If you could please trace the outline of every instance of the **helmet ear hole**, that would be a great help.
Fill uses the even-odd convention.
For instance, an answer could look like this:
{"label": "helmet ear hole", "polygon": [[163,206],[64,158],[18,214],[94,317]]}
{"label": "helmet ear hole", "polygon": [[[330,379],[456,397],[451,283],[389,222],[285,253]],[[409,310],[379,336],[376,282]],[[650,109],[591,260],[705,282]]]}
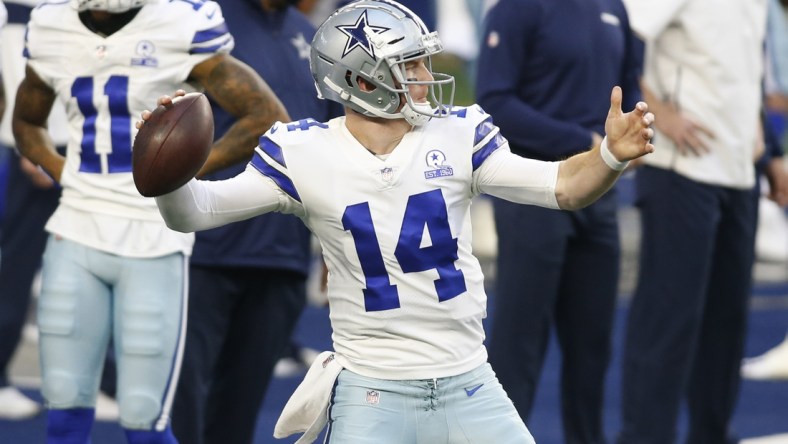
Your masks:
{"label": "helmet ear hole", "polygon": [[363,92],[371,92],[376,90],[377,86],[357,74],[354,78],[352,73],[349,69],[345,74],[345,81],[348,87],[353,89],[357,88]]}
{"label": "helmet ear hole", "polygon": [[376,90],[377,86],[360,76],[356,76],[356,81],[359,85],[359,89],[364,92],[371,92]]}

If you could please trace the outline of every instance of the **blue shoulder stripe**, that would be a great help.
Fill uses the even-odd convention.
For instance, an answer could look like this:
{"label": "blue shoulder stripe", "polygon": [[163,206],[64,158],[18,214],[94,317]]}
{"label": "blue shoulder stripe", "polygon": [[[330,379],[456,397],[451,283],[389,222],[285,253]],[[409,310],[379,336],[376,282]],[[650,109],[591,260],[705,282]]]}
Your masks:
{"label": "blue shoulder stripe", "polygon": [[232,36],[228,35],[226,38],[214,45],[203,47],[192,47],[188,53],[192,54],[213,53],[218,52],[221,48],[226,47],[231,44],[234,40]]}
{"label": "blue shoulder stripe", "polygon": [[283,167],[287,167],[284,159],[281,147],[275,143],[269,138],[264,135],[259,138],[259,146],[264,152],[278,163]]}
{"label": "blue shoulder stripe", "polygon": [[196,32],[192,41],[192,45],[205,43],[223,36],[226,34],[229,34],[229,30],[225,22],[220,23],[222,24],[216,26],[213,28],[201,31]]}
{"label": "blue shoulder stripe", "polygon": [[287,194],[300,203],[301,201],[300,197],[291,179],[270,165],[263,159],[259,153],[255,153],[255,154],[250,162],[252,166],[262,174],[271,179]]}
{"label": "blue shoulder stripe", "polygon": [[475,135],[473,145],[475,146],[479,144],[495,127],[492,121],[492,117],[488,116],[485,120],[478,125],[475,131]]}
{"label": "blue shoulder stripe", "polygon": [[474,171],[495,151],[508,141],[498,132],[487,144],[475,151],[472,157],[472,165]]}

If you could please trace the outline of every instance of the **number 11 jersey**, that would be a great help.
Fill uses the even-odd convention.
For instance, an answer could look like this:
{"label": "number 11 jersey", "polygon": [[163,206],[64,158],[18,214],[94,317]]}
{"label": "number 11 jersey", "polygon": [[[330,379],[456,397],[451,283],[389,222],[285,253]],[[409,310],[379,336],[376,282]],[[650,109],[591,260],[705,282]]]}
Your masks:
{"label": "number 11 jersey", "polygon": [[174,93],[175,89],[195,90],[186,80],[194,66],[219,53],[229,53],[233,46],[233,39],[226,26],[218,4],[210,1],[150,0],[131,21],[111,35],[104,36],[88,28],[68,1],[54,1],[41,4],[32,11],[26,38],[25,54],[29,65],[65,105],[69,123],[69,139],[65,164],[61,179],[63,190],[60,205],[47,225],[47,230],[85,245],[119,255],[138,257],[158,256],[178,251],[190,252],[194,234],[176,233],[166,228],[153,199],[141,197],[134,185],[131,170],[131,150],[136,130],[134,125],[143,110],[155,108],[158,97]]}

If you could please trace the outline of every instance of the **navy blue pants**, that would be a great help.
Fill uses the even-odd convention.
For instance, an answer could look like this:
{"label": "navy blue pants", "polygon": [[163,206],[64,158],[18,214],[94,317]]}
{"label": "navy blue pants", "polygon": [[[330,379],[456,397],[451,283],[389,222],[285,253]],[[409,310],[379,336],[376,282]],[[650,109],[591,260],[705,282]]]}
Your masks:
{"label": "navy blue pants", "polygon": [[181,443],[201,444],[252,443],[258,415],[276,362],[290,342],[291,334],[304,307],[306,299],[305,276],[296,272],[272,269],[207,267],[192,265],[190,269],[189,302],[186,343],[180,379],[172,411],[172,425],[175,436]]}
{"label": "navy blue pants", "polygon": [[737,400],[740,381],[739,372],[745,338],[754,251],[754,239],[757,222],[757,193],[753,190],[736,190],[697,183],[667,170],[645,167],[638,171],[636,181],[642,221],[642,239],[638,286],[630,305],[623,362],[623,429],[618,439],[621,444],[643,443],[668,444],[676,441],[676,423],[681,402],[686,399],[689,413],[689,434],[687,442],[693,444],[718,444],[736,441],[728,436],[731,417]]}
{"label": "navy blue pants", "polygon": [[0,387],[8,385],[8,367],[20,339],[21,330],[26,320],[29,306],[32,280],[40,266],[47,237],[44,227],[47,221],[57,206],[60,194],[60,188],[41,189],[35,186],[21,169],[18,156],[10,155],[8,161],[7,191],[5,197],[5,214],[0,232],[0,253],[2,257],[0,264]]}
{"label": "navy blue pants", "polygon": [[494,204],[496,225],[499,242],[494,310],[489,348],[489,361],[525,423],[535,430],[538,425],[528,423],[552,328],[555,327],[562,355],[561,382],[562,416],[566,443],[603,443],[602,412],[605,373],[610,359],[612,326],[617,293],[620,251],[615,192],[610,192],[590,207],[574,212],[559,211],[497,200]]}

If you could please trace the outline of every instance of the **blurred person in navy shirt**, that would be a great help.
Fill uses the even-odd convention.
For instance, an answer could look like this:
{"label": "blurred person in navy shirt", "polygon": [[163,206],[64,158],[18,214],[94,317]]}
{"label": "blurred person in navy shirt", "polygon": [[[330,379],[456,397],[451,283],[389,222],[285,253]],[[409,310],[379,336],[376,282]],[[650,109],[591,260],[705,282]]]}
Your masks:
{"label": "blurred person in navy shirt", "polygon": [[[519,205],[499,199],[493,202],[498,241],[497,276],[494,294],[495,303],[489,347],[490,362],[522,418],[528,423],[552,328],[556,331],[562,356],[561,379],[561,401],[565,443],[605,443],[602,422],[604,382],[611,354],[611,335],[618,288],[620,250],[615,189],[610,191],[589,207],[571,212]],[[501,0],[487,13],[476,75],[477,102],[491,115],[509,141],[513,152],[525,157],[556,162],[601,143],[608,100],[606,91],[618,84],[624,90],[624,108],[632,107],[640,99],[639,86],[643,46],[633,37],[622,0]],[[539,425],[529,424],[538,437]]]}

